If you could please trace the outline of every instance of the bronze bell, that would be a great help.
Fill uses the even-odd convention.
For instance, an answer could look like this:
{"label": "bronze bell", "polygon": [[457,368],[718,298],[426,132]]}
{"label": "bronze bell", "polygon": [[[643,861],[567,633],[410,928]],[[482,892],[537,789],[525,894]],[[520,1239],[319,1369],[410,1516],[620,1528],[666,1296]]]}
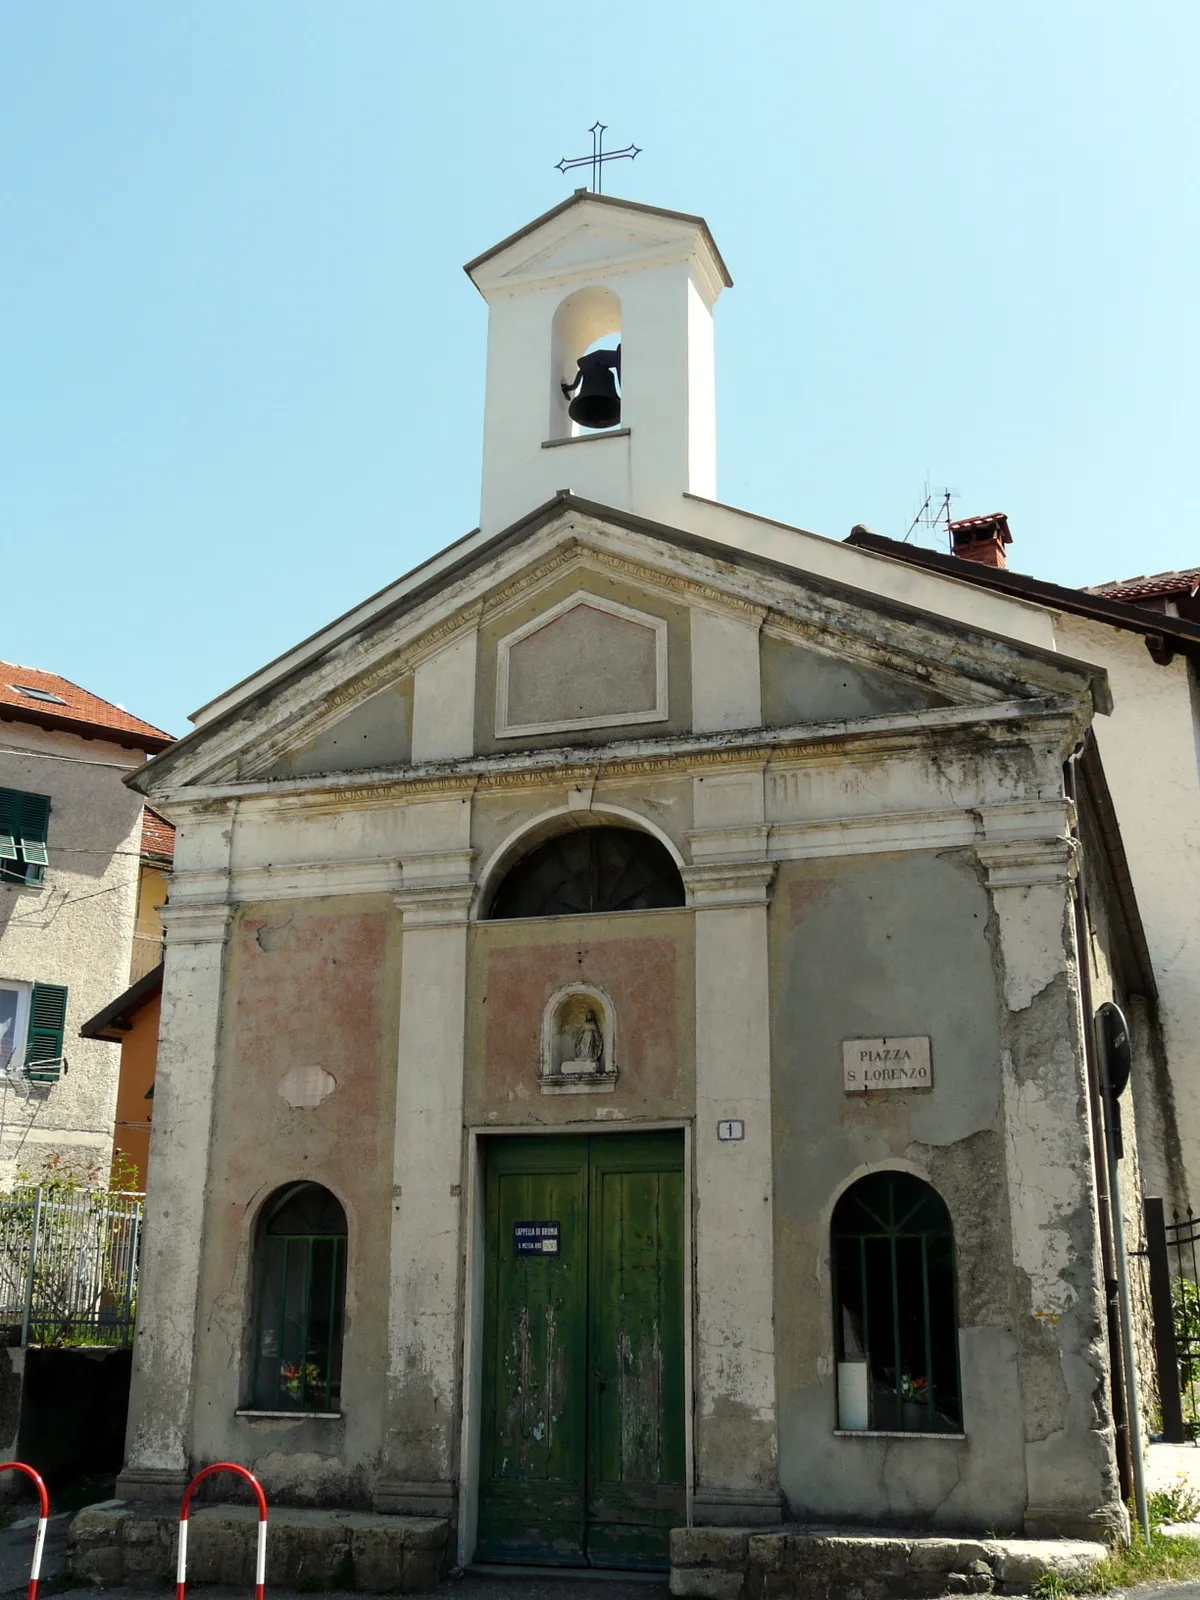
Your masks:
{"label": "bronze bell", "polygon": [[621,416],[621,400],[615,383],[620,374],[621,350],[619,346],[614,349],[600,349],[585,354],[578,359],[578,373],[573,383],[561,385],[564,396],[572,397],[568,410],[573,421],[588,429],[606,429],[619,424]]}

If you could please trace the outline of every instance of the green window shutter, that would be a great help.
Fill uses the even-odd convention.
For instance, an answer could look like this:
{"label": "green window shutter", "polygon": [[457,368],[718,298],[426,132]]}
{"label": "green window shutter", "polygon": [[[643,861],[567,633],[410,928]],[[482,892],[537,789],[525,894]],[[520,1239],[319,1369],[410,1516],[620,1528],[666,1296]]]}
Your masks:
{"label": "green window shutter", "polygon": [[0,788],[0,860],[23,861],[29,865],[44,866],[48,864],[47,847],[50,800],[48,796]]}
{"label": "green window shutter", "polygon": [[67,987],[53,984],[35,983],[33,987],[26,1053],[26,1065],[47,1061],[56,1061],[63,1056],[66,1009],[68,992]]}
{"label": "green window shutter", "polygon": [[20,795],[19,832],[22,855],[28,865],[48,865],[47,845],[50,797],[34,794],[24,793]]}
{"label": "green window shutter", "polygon": [[19,802],[21,797],[18,792],[0,788],[0,860],[18,860],[18,853],[16,841],[19,835]]}

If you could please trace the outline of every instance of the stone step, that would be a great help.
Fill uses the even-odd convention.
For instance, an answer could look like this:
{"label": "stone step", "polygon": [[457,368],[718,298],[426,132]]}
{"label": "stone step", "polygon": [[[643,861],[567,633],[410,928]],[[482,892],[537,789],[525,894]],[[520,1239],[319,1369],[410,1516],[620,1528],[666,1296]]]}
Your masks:
{"label": "stone step", "polygon": [[[434,1587],[447,1567],[448,1520],[349,1511],[271,1508],[268,1521],[267,1582],[270,1587],[414,1593]],[[177,1512],[159,1506],[112,1499],[85,1508],[76,1515],[68,1536],[66,1561],[69,1571],[94,1584],[152,1588],[174,1583],[178,1525]],[[250,1505],[211,1505],[194,1508],[189,1521],[187,1576],[189,1584],[253,1585],[258,1513]]]}
{"label": "stone step", "polygon": [[838,1528],[798,1527],[772,1531],[744,1528],[676,1528],[670,1533],[671,1594],[696,1600],[842,1600],[930,1600],[936,1596],[972,1594],[1030,1594],[1043,1574],[1058,1573],[1069,1586],[1086,1576],[1107,1553],[1104,1544],[1070,1540],[978,1539]]}

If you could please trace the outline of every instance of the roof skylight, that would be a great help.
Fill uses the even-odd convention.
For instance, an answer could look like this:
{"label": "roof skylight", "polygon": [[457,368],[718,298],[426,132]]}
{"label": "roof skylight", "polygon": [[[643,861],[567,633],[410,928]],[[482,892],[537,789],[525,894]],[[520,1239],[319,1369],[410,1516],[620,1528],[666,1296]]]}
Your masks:
{"label": "roof skylight", "polygon": [[11,684],[7,686],[14,691],[35,700],[61,705],[69,704],[65,699],[47,690],[18,684]]}

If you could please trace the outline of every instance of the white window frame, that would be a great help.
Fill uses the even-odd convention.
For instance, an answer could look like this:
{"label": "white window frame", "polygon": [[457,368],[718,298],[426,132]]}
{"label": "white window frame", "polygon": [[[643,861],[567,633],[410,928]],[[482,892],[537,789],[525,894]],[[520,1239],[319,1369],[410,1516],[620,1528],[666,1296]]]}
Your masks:
{"label": "white window frame", "polygon": [[32,982],[0,978],[0,990],[16,991],[17,999],[13,1049],[9,1060],[0,1070],[10,1076],[17,1076],[23,1072],[28,1033],[32,987]]}

